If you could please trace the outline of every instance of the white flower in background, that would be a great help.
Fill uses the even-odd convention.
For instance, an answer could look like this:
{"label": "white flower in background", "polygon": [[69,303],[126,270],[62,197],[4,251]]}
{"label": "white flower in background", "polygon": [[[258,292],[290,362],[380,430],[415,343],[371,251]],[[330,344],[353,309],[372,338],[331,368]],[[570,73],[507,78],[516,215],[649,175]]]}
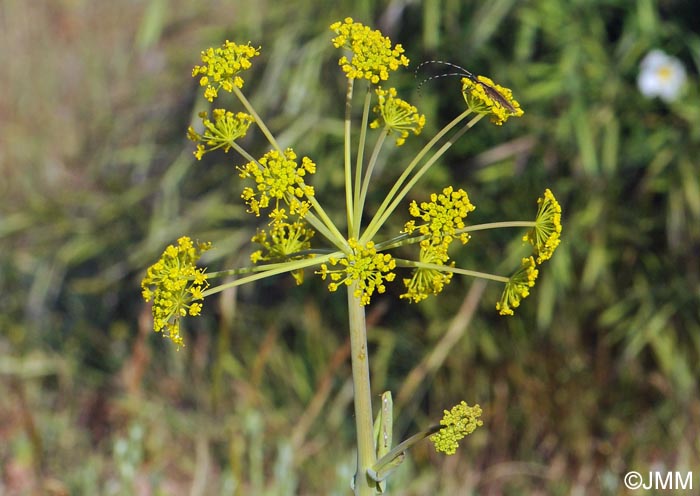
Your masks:
{"label": "white flower in background", "polygon": [[640,92],[645,96],[649,98],[658,97],[667,102],[672,102],[678,98],[686,80],[686,72],[684,67],[680,60],[667,54],[660,50],[653,50],[645,56],[640,65],[641,69],[637,82]]}

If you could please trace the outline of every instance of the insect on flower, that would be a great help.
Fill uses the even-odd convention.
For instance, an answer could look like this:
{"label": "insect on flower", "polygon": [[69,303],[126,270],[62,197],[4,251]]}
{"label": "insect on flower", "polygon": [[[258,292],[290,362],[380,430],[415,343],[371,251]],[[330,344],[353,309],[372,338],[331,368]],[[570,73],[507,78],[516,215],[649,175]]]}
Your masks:
{"label": "insect on flower", "polygon": [[431,60],[420,63],[416,69],[415,74],[424,66],[430,64],[438,64],[448,66],[459,71],[435,75],[427,78],[421,81],[418,86],[418,90],[427,82],[437,78],[455,76],[468,78],[473,83],[482,87],[488,96],[495,101],[511,114],[517,114],[518,110],[513,106],[503,94],[491,85],[486,83],[471,72],[459,65],[444,61],[436,60]]}

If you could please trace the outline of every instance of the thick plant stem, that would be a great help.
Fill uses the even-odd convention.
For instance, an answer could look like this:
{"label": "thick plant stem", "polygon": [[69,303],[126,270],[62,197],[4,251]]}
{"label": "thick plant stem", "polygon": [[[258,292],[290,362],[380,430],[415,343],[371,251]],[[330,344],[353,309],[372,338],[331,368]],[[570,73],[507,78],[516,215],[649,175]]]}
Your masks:
{"label": "thick plant stem", "polygon": [[357,462],[357,471],[355,475],[355,496],[372,496],[376,494],[376,483],[368,477],[367,470],[373,466],[376,460],[375,448],[373,434],[373,427],[370,384],[366,326],[364,309],[359,299],[354,294],[358,284],[354,283],[348,287],[348,303],[353,384],[358,457]]}

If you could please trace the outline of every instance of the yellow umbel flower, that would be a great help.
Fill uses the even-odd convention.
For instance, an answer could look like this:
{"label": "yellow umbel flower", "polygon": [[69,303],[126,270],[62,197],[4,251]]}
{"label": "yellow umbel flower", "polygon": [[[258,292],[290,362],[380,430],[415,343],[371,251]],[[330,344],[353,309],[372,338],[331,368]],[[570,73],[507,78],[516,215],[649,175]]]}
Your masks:
{"label": "yellow umbel flower", "polygon": [[561,215],[562,211],[561,207],[550,190],[547,188],[542,198],[538,198],[538,204],[539,206],[535,222],[535,226],[523,237],[523,240],[532,244],[534,248],[537,263],[540,264],[544,261],[550,258],[560,242],[560,237],[562,229],[561,220]]}
{"label": "yellow umbel flower", "polygon": [[289,260],[291,256],[311,248],[310,241],[315,233],[304,221],[298,220],[291,224],[285,222],[275,223],[273,228],[269,232],[263,229],[258,230],[255,236],[252,237],[251,241],[262,246],[263,249],[255,252],[251,255],[251,262],[256,263],[263,261],[278,261]]}
{"label": "yellow umbel flower", "polygon": [[483,425],[483,421],[479,418],[482,413],[482,409],[478,404],[470,407],[464,400],[450,410],[444,410],[444,416],[440,423],[443,427],[436,433],[430,436],[430,440],[434,443],[437,452],[443,452],[448,455],[454,455],[459,445],[459,441],[471,433],[478,427]]}
{"label": "yellow umbel flower", "polygon": [[496,309],[498,310],[500,315],[514,315],[513,308],[517,308],[520,304],[521,300],[525,298],[529,295],[529,288],[533,287],[538,274],[534,258],[532,256],[522,259],[521,266],[506,284],[500,300],[496,305]]}
{"label": "yellow umbel flower", "polygon": [[386,289],[384,281],[392,282],[395,278],[395,273],[391,272],[396,266],[396,262],[390,254],[378,253],[373,242],[369,242],[364,246],[360,246],[356,239],[349,239],[348,243],[352,252],[345,257],[340,259],[330,258],[330,266],[339,266],[344,267],[339,269],[330,269],[328,265],[322,264],[318,272],[324,281],[327,277],[331,280],[328,286],[329,291],[334,292],[343,284],[350,286],[354,281],[358,281],[358,287],[353,295],[361,300],[362,305],[368,305],[375,290],[379,293],[384,293]]}
{"label": "yellow umbel flower", "polygon": [[194,154],[199,161],[204,154],[223,147],[224,152],[228,152],[235,140],[244,136],[250,126],[255,120],[252,116],[243,112],[234,113],[223,109],[215,109],[212,111],[213,121],[208,118],[208,113],[204,111],[198,114],[202,121],[205,130],[203,134],[197,133],[191,125],[188,129],[187,135],[189,139],[197,144],[197,148]]}
{"label": "yellow umbel flower", "polygon": [[195,245],[189,237],[184,236],[179,238],[177,246],[171,245],[166,248],[159,260],[148,268],[146,276],[142,280],[142,295],[145,301],[153,300],[153,306],[154,332],[161,332],[179,346],[185,346],[180,331],[180,319],[188,315],[193,316],[199,315],[203,304],[195,302],[203,300],[202,291],[208,286],[207,277],[203,269],[198,269],[195,265],[203,252],[211,248],[211,243],[199,243]]}
{"label": "yellow umbel flower", "polygon": [[375,90],[378,97],[378,103],[373,110],[381,117],[371,122],[370,127],[375,129],[381,126],[382,122],[388,133],[395,132],[399,135],[396,140],[396,145],[400,146],[404,143],[410,132],[412,132],[416,135],[420,134],[425,124],[425,115],[419,114],[416,107],[401,99],[396,97],[397,93],[396,89],[392,87],[385,91],[379,87]]}
{"label": "yellow umbel flower", "polygon": [[[449,260],[448,249],[453,240],[458,239],[465,245],[470,239],[469,233],[464,232],[457,234],[457,231],[465,227],[464,220],[471,211],[475,210],[475,206],[471,203],[466,192],[461,189],[455,190],[451,185],[443,189],[441,193],[432,193],[429,202],[420,202],[412,201],[409,206],[409,214],[415,218],[404,225],[403,233],[412,234],[416,231],[426,238],[419,243],[421,247],[419,261],[424,264],[443,265]],[[419,302],[431,295],[438,295],[452,279],[453,273],[432,268],[418,266],[413,271],[412,278],[403,280],[408,291],[400,296],[414,302]],[[419,225],[416,221],[423,221]]]}
{"label": "yellow umbel flower", "polygon": [[497,125],[501,125],[510,117],[520,117],[525,113],[520,107],[519,103],[513,98],[511,90],[494,83],[492,80],[484,76],[462,77],[462,93],[469,108],[474,112],[484,114],[489,114],[493,123]]}
{"label": "yellow umbel flower", "polygon": [[[262,229],[258,230],[256,235],[252,237],[251,241],[260,245],[263,248],[251,254],[250,258],[253,263],[272,261],[287,261],[305,257],[297,254],[311,248],[311,238],[315,235],[315,231],[309,227],[303,219],[290,223],[281,221],[273,223],[273,228],[269,231]],[[291,272],[298,285],[303,282],[303,270]],[[314,255],[305,255],[309,258]]]}
{"label": "yellow umbel flower", "polygon": [[219,88],[231,93],[234,87],[242,88],[244,81],[238,74],[252,66],[250,59],[260,54],[260,48],[254,48],[249,45],[240,45],[227,40],[221,47],[208,49],[201,52],[201,58],[203,65],[194,67],[192,73],[193,78],[200,76],[200,86],[206,87],[204,97],[211,102],[218,96]]}
{"label": "yellow umbel flower", "polygon": [[[430,197],[430,202],[423,202],[419,205],[416,201],[412,201],[409,207],[409,213],[417,219],[422,220],[423,224],[417,225],[415,220],[408,221],[404,227],[404,232],[411,234],[416,228],[421,234],[431,236],[431,244],[437,244],[443,242],[449,243],[454,237],[457,230],[465,227],[464,220],[470,211],[474,211],[475,207],[470,201],[466,192],[461,189],[455,191],[452,185],[444,188],[440,194],[433,193]],[[469,233],[459,233],[459,238],[464,245],[469,239]]]}
{"label": "yellow umbel flower", "polygon": [[343,21],[334,22],[330,27],[337,35],[332,41],[335,47],[349,49],[352,53],[352,58],[342,56],[339,60],[339,64],[349,79],[366,79],[375,84],[388,79],[390,71],[395,71],[401,66],[408,66],[409,60],[403,55],[404,51],[403,47],[399,44],[392,48],[390,39],[386,37],[378,30],[372,30],[348,17]]}
{"label": "yellow umbel flower", "polygon": [[[407,289],[406,293],[400,295],[400,299],[409,299],[412,303],[417,303],[425,299],[431,295],[437,295],[443,290],[446,285],[450,283],[453,276],[453,272],[442,271],[432,268],[418,267],[413,270],[412,277],[403,279],[403,282]],[[443,243],[433,244],[428,240],[422,240],[419,261],[422,263],[438,265],[444,265],[449,259],[447,252],[447,246]],[[449,265],[454,267],[454,261]]]}
{"label": "yellow umbel flower", "polygon": [[289,147],[283,155],[274,150],[267,153],[257,161],[252,161],[243,166],[238,168],[240,178],[253,178],[256,184],[255,188],[245,187],[241,196],[249,207],[249,211],[259,217],[261,209],[268,208],[273,201],[273,211],[270,215],[274,222],[286,219],[286,212],[280,205],[285,204],[289,206],[290,214],[304,217],[310,207],[309,202],[301,198],[314,196],[314,190],[312,186],[305,184],[305,175],[315,173],[316,165],[307,157],[303,157],[301,165],[297,164],[295,152]]}

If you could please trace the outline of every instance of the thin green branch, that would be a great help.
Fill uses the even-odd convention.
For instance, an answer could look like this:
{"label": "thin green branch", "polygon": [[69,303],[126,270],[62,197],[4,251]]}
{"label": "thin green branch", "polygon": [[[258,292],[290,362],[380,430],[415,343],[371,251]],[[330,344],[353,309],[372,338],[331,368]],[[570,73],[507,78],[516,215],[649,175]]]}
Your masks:
{"label": "thin green branch", "polygon": [[[315,196],[307,197],[307,198],[321,219],[317,219],[312,213],[308,213],[305,217],[309,222],[315,228],[329,241],[339,249],[345,251],[349,249],[345,238],[316,199]],[[316,223],[312,222],[312,219],[319,222]]]}
{"label": "thin green branch", "polygon": [[406,180],[420,161],[437,143],[442,137],[463,120],[472,112],[468,108],[444,127],[422,148],[402,173],[393,186],[382,203],[365,231],[361,237],[360,242],[364,243],[373,238],[376,233],[383,223],[386,218],[384,215],[386,209],[393,199],[396,193]]}
{"label": "thin green branch", "polygon": [[368,122],[371,99],[370,87],[367,83],[367,90],[365,94],[365,98],[363,107],[362,122],[360,129],[360,135],[357,153],[355,169],[354,199],[353,210],[353,221],[354,231],[349,237],[356,237],[359,235],[361,220],[361,213],[363,209],[362,201],[360,197],[364,156],[364,151],[366,140],[368,126]]}
{"label": "thin green branch", "polygon": [[375,235],[378,230],[386,221],[415,184],[427,171],[463,134],[474,126],[485,114],[479,114],[471,120],[457,132],[444,144],[435,153],[413,176],[404,186],[400,193],[396,194],[392,202],[385,209],[381,215],[378,213],[374,218],[372,222],[363,235],[360,242],[364,242],[365,238],[370,239]]}
{"label": "thin green branch", "polygon": [[[393,461],[419,442],[429,436],[439,431],[443,427],[439,424],[430,427],[427,429],[417,433],[405,440],[395,447],[375,463],[371,470],[370,474],[382,474],[385,470],[391,466]],[[383,480],[380,476],[379,480]]]}
{"label": "thin green branch", "polygon": [[504,221],[500,222],[477,224],[465,227],[456,231],[457,234],[467,232],[471,232],[483,230],[506,228],[533,227],[537,224],[533,221]]}
{"label": "thin green branch", "polygon": [[202,292],[202,296],[205,297],[218,293],[227,289],[276,275],[322,264],[331,258],[343,256],[342,252],[335,252],[320,257],[316,257],[308,259],[263,265],[259,266],[260,272],[257,272],[252,275],[210,288]]}
{"label": "thin green branch", "polygon": [[254,162],[260,166],[258,160],[251,155],[244,149],[234,141],[230,144],[234,149],[246,159],[250,162]]}
{"label": "thin green branch", "polygon": [[505,283],[509,282],[510,279],[506,277],[488,273],[443,265],[433,264],[410,260],[397,258],[394,258],[397,266],[404,267],[419,268],[430,269],[445,272],[449,272],[462,275]]}
{"label": "thin green branch", "polygon": [[348,237],[352,237],[355,231],[353,224],[353,200],[351,164],[351,144],[352,104],[352,99],[354,84],[354,80],[348,77],[348,83],[346,95],[346,103],[344,125],[344,172],[346,200],[346,211],[348,227]]}
{"label": "thin green branch", "polygon": [[[473,232],[483,230],[507,228],[535,227],[536,222],[532,221],[503,221],[498,222],[478,224],[467,226],[463,228],[455,230],[455,234],[459,234]],[[390,239],[375,244],[377,251],[386,251],[398,247],[417,243],[426,239],[432,236],[431,234],[411,234],[403,233]]]}
{"label": "thin green branch", "polygon": [[276,150],[283,155],[283,151],[273,135],[267,127],[263,120],[260,117],[240,89],[234,85],[233,90],[234,93],[244,106],[248,112],[252,115],[255,120],[255,122],[263,133],[268,141],[273,147]]}
{"label": "thin green branch", "polygon": [[378,155],[389,132],[387,128],[384,128],[380,134],[374,147],[364,178],[362,182],[361,191],[359,198],[359,207],[356,205],[357,212],[358,226],[363,213],[366,198],[373,170],[377,162]]}

